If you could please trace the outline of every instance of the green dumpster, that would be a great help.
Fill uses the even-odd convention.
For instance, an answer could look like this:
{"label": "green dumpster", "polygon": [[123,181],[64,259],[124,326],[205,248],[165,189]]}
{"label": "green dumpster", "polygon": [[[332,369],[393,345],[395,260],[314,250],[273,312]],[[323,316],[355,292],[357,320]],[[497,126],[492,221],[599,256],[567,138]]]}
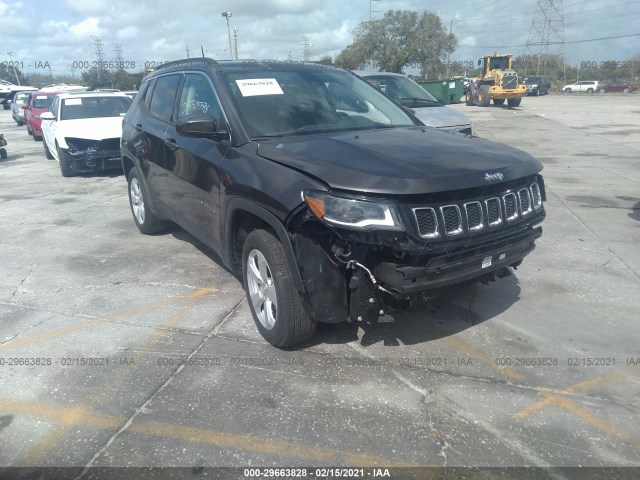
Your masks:
{"label": "green dumpster", "polygon": [[427,91],[439,101],[445,104],[459,103],[464,94],[464,84],[462,79],[449,79],[447,80],[435,80],[419,82],[419,85]]}

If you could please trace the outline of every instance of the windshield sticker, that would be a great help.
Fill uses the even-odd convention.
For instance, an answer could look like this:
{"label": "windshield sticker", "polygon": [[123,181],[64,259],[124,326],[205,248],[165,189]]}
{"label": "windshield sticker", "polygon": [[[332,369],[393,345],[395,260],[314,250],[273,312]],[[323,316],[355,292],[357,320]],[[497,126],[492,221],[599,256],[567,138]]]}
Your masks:
{"label": "windshield sticker", "polygon": [[80,105],[82,105],[82,99],[78,98],[72,98],[70,99],[65,99],[65,106]]}
{"label": "windshield sticker", "polygon": [[284,93],[275,78],[265,78],[261,79],[251,79],[235,80],[241,92],[244,97],[264,95],[283,95]]}
{"label": "windshield sticker", "polygon": [[44,95],[38,95],[37,94],[36,99],[45,99],[49,97],[45,95]]}

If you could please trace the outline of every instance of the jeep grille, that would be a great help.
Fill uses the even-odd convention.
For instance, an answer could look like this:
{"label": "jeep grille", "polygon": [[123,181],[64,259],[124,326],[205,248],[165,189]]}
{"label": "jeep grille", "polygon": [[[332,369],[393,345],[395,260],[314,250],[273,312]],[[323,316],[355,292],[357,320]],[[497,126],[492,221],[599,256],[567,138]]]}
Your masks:
{"label": "jeep grille", "polygon": [[433,207],[416,207],[412,209],[416,220],[419,232],[421,237],[431,239],[456,236],[466,233],[482,233],[507,224],[511,224],[542,209],[542,200],[539,185],[535,182],[523,188],[507,191],[498,196],[493,196],[455,204],[449,204]]}

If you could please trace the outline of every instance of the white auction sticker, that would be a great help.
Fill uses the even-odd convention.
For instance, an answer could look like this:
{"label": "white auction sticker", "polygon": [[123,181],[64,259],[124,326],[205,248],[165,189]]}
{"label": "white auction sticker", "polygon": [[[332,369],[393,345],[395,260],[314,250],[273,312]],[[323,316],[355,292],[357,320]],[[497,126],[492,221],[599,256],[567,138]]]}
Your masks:
{"label": "white auction sticker", "polygon": [[282,95],[284,93],[275,78],[264,78],[260,79],[251,79],[235,80],[241,92],[244,97],[263,95]]}
{"label": "white auction sticker", "polygon": [[45,95],[36,95],[36,99],[45,99],[49,97]]}
{"label": "white auction sticker", "polygon": [[482,262],[482,268],[486,268],[492,265],[492,257],[490,256],[488,256],[484,258]]}
{"label": "white auction sticker", "polygon": [[64,100],[65,104],[65,106],[82,105],[82,99],[80,98],[69,98]]}

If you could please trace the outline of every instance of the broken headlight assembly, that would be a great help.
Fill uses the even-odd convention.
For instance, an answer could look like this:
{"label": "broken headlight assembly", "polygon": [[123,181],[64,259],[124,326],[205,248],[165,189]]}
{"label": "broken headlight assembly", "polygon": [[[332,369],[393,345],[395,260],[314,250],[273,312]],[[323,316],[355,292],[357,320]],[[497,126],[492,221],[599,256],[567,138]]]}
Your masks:
{"label": "broken headlight assembly", "polygon": [[380,230],[391,230],[402,231],[404,228],[395,202],[380,199],[355,197],[319,191],[304,190],[301,195],[311,211],[317,218],[331,226],[363,231]]}

